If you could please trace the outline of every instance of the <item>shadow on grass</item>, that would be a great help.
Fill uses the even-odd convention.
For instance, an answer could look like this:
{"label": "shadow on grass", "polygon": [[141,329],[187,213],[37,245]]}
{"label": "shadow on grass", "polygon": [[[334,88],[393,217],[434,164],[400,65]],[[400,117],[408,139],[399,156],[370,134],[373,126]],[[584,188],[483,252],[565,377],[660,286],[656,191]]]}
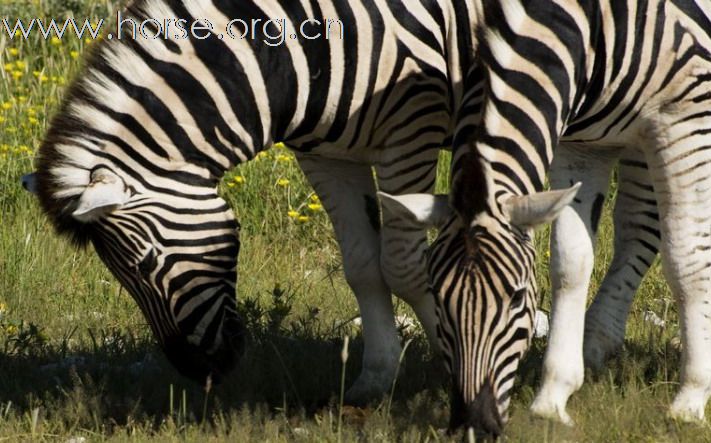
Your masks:
{"label": "shadow on grass", "polygon": [[[228,415],[246,410],[272,417],[280,413],[287,417],[310,417],[324,410],[338,411],[342,364],[340,358],[343,342],[341,338],[317,336],[310,331],[283,330],[274,332],[262,330],[253,333],[246,352],[235,371],[219,385],[213,387],[207,399],[204,388],[179,375],[163,356],[159,348],[148,338],[138,339],[118,334],[102,334],[101,344],[67,351],[46,346],[41,353],[31,352],[26,355],[8,355],[0,353],[0,416],[9,413],[24,415],[35,408],[40,408],[44,417],[55,422],[61,420],[66,428],[81,428],[110,433],[114,426],[125,426],[133,422],[150,423],[156,430],[169,416],[196,423],[218,415]],[[446,423],[446,396],[442,395],[444,372],[439,361],[433,361],[424,339],[417,337],[407,350],[393,397],[392,415],[405,414],[408,426],[414,416],[425,415],[421,421],[424,427]],[[362,354],[362,340],[358,337],[351,341],[350,353],[346,368],[346,389],[358,376]],[[433,417],[433,409],[406,404],[416,396],[428,398],[423,405],[435,400],[439,405],[439,415]]]}

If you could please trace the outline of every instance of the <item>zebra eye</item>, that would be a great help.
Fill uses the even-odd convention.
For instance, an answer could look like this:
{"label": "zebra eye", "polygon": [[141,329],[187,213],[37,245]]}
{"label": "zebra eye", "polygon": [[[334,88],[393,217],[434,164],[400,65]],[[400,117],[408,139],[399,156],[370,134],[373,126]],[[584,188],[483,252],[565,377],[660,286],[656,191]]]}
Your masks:
{"label": "zebra eye", "polygon": [[520,308],[523,304],[525,300],[527,290],[525,287],[519,289],[514,292],[511,298],[510,303],[510,309],[514,310]]}

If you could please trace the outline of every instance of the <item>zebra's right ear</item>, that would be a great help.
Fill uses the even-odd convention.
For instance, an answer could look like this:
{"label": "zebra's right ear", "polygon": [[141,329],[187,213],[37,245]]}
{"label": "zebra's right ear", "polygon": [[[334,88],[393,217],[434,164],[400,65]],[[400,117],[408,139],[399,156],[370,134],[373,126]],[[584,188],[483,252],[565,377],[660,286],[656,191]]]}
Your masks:
{"label": "zebra's right ear", "polygon": [[91,181],[79,198],[78,205],[72,215],[77,220],[83,223],[87,223],[95,221],[122,207],[130,198],[130,192],[127,188],[124,182],[118,175],[106,168],[102,168],[95,171],[91,174]]}
{"label": "zebra's right ear", "polygon": [[418,194],[407,194],[399,196],[395,196],[382,192],[378,192],[384,212],[387,212],[402,220],[406,220],[412,222],[415,226],[425,228],[437,228],[441,226],[454,215],[454,210],[450,207],[447,195]]}

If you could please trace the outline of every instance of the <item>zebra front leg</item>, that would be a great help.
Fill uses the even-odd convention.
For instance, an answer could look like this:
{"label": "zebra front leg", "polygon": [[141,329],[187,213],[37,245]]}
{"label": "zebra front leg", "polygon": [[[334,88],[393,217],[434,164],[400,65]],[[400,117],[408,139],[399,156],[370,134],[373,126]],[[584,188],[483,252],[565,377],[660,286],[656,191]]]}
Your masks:
{"label": "zebra front leg", "polygon": [[362,320],[364,347],[361,373],[345,395],[348,404],[361,405],[373,400],[377,400],[390,389],[396,370],[401,347],[394,319],[391,292],[382,275],[380,265],[380,239],[377,200],[372,168],[368,165],[329,159],[311,155],[296,155],[307,178],[320,198],[332,222],[341,251],[346,279],[357,299]]}
{"label": "zebra front leg", "polygon": [[[437,352],[439,348],[436,329],[437,321],[434,295],[429,290],[426,256],[428,247],[427,232],[425,228],[411,225],[411,221],[389,211],[384,208],[382,214],[383,225],[381,235],[381,265],[386,282],[396,296],[408,303],[413,309],[425,332],[432,349]],[[379,189],[391,195],[398,195],[414,193],[433,193],[437,169],[438,149],[431,149],[420,152],[418,156],[404,156],[402,162],[393,162],[385,166],[376,166]]]}
{"label": "zebra front leg", "polygon": [[701,129],[711,127],[711,118],[707,117],[708,103],[703,103],[703,109],[677,108],[692,118],[677,114],[673,116],[674,120],[680,122],[663,130],[656,146],[646,154],[657,197],[660,216],[662,265],[669,285],[678,303],[682,349],[681,387],[670,408],[670,416],[688,421],[703,420],[705,408],[711,389],[711,359],[709,353],[711,338],[711,234],[709,226],[711,215],[711,151],[707,150],[711,142],[708,131]]}
{"label": "zebra front leg", "polygon": [[537,415],[557,419],[567,424],[573,424],[565,409],[568,397],[582,385],[584,376],[583,355],[583,336],[585,308],[590,278],[594,262],[594,240],[605,194],[608,188],[610,171],[619,151],[601,152],[563,144],[558,148],[551,170],[550,186],[554,189],[566,187],[580,180],[582,185],[573,203],[565,209],[553,224],[551,236],[551,250],[552,316],[548,346],[545,353],[541,386],[530,409]]}
{"label": "zebra front leg", "polygon": [[634,295],[647,271],[655,259],[658,252],[660,240],[659,221],[656,199],[643,152],[628,147],[623,153],[619,164],[618,189],[614,213],[614,258],[600,288],[586,314],[584,342],[584,360],[587,367],[599,369],[610,356],[621,348],[624,340],[627,319]]}

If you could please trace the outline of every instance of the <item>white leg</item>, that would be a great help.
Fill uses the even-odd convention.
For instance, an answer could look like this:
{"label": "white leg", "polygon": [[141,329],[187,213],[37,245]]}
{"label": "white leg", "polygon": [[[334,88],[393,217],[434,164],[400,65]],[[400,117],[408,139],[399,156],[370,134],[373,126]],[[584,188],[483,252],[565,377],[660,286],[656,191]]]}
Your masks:
{"label": "white leg", "polygon": [[[383,224],[381,234],[381,265],[386,282],[395,294],[410,305],[421,323],[433,350],[439,349],[436,331],[437,321],[434,296],[429,290],[425,251],[428,247],[426,230],[416,229],[408,225],[406,220],[383,211]],[[436,175],[438,149],[428,150],[413,158],[409,156],[404,164],[394,163],[376,167],[379,189],[385,192],[395,195],[410,193],[429,193],[433,191]]]}
{"label": "white leg", "polygon": [[551,170],[551,188],[556,189],[567,187],[580,180],[582,185],[573,204],[566,208],[554,223],[551,236],[551,277],[553,296],[551,326],[548,345],[544,360],[542,384],[531,407],[532,411],[539,416],[558,419],[567,424],[573,423],[565,409],[568,397],[582,385],[584,374],[582,349],[583,343],[584,315],[590,277],[594,262],[593,244],[597,226],[593,226],[599,219],[595,202],[603,198],[608,187],[610,171],[618,151],[608,153],[562,145],[557,150]]}
{"label": "white leg", "polygon": [[655,195],[643,153],[635,149],[626,149],[621,156],[619,167],[618,191],[615,206],[614,218],[615,244],[613,261],[593,302],[587,312],[585,321],[584,358],[586,366],[599,369],[609,357],[621,348],[624,340],[627,319],[634,295],[648,269],[656,258],[660,241],[659,220]]}
{"label": "white leg", "polygon": [[391,292],[382,275],[380,265],[380,241],[377,199],[371,166],[307,155],[297,155],[301,167],[320,198],[333,224],[336,237],[341,249],[345,276],[357,299],[362,319],[364,350],[361,374],[346,393],[346,401],[351,404],[363,404],[379,398],[390,389],[395,373],[401,348],[399,336],[395,327]]}
{"label": "white leg", "polygon": [[[711,217],[711,153],[707,148],[711,143],[711,137],[704,131],[697,129],[711,127],[711,118],[702,118],[682,120],[679,116],[675,116],[681,123],[666,128],[654,149],[649,151],[647,158],[658,201],[662,234],[662,264],[670,287],[678,303],[682,344],[681,388],[670,408],[671,416],[684,420],[703,420],[705,407],[711,391],[711,359],[708,354],[711,347],[711,253],[711,233],[708,222]],[[688,114],[704,115],[701,109],[688,109]]]}

